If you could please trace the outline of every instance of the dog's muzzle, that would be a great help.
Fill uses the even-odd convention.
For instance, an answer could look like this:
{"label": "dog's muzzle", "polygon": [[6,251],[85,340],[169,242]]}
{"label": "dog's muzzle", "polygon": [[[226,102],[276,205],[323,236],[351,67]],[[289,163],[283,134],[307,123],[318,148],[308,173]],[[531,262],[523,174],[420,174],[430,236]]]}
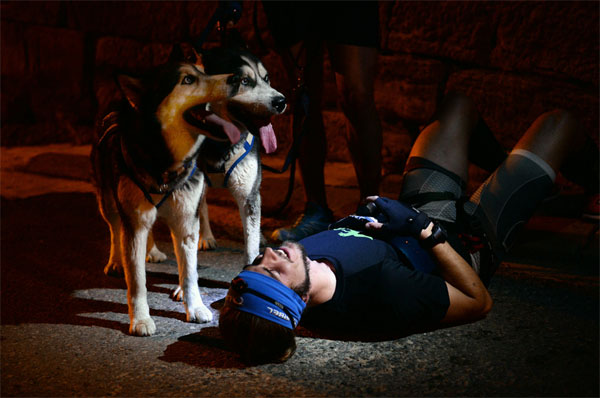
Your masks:
{"label": "dog's muzzle", "polygon": [[285,110],[286,106],[286,98],[283,96],[278,96],[274,98],[273,99],[271,105],[278,113],[281,113]]}

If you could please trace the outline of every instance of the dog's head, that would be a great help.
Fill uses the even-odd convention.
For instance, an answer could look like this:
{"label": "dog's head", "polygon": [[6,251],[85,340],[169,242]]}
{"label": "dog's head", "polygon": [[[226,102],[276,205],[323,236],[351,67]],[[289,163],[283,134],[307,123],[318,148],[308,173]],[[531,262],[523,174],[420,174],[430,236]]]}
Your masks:
{"label": "dog's head", "polygon": [[190,135],[194,138],[201,134],[211,137],[212,132],[217,139],[223,134],[217,131],[220,127],[212,122],[212,113],[208,109],[208,103],[219,103],[235,95],[238,89],[231,81],[231,75],[207,75],[200,66],[193,63],[175,63],[171,62],[148,71],[139,78],[124,74],[117,75],[117,82],[123,94],[133,111],[140,116],[140,120],[150,120],[158,123],[163,132],[176,136]]}
{"label": "dog's head", "polygon": [[[283,113],[287,106],[285,97],[276,90],[271,87],[267,70],[258,58],[246,50],[229,48],[216,48],[203,51],[201,59],[205,72],[210,75],[230,75],[228,82],[232,88],[232,96],[220,101],[211,101],[210,110],[242,131],[247,131],[260,137],[264,148],[267,153],[273,152],[277,146],[275,134],[270,120],[272,116]],[[233,143],[237,142],[235,135],[227,135]]]}

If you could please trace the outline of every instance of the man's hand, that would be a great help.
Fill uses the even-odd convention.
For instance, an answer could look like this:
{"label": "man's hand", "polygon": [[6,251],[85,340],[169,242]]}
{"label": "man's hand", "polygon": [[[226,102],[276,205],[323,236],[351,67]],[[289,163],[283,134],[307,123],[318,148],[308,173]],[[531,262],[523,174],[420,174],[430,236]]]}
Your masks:
{"label": "man's hand", "polygon": [[421,239],[425,238],[432,232],[426,233],[426,229],[431,230],[431,221],[425,213],[421,212],[416,209],[401,202],[387,198],[375,196],[365,198],[369,201],[373,202],[384,217],[378,217],[379,222],[370,222],[365,225],[367,229],[377,229],[383,232],[388,232],[401,235],[406,235]]}

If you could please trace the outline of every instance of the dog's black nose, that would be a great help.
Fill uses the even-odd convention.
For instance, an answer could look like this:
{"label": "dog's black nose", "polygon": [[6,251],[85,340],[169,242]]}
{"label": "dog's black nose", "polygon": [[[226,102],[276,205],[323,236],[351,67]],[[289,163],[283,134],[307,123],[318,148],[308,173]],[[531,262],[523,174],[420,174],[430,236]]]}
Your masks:
{"label": "dog's black nose", "polygon": [[279,96],[272,99],[272,106],[280,113],[284,111],[286,106],[286,98],[283,96]]}

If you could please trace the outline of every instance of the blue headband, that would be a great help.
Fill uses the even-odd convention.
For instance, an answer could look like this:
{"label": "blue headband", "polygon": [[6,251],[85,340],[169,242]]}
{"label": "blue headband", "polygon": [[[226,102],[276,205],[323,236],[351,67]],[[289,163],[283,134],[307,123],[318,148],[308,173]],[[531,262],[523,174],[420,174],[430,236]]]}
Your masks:
{"label": "blue headband", "polygon": [[240,293],[241,299],[239,303],[234,301],[238,310],[245,312],[250,313],[293,330],[299,323],[302,313],[306,306],[304,302],[297,293],[280,282],[268,276],[256,272],[248,271],[242,271],[232,282],[232,289]]}

